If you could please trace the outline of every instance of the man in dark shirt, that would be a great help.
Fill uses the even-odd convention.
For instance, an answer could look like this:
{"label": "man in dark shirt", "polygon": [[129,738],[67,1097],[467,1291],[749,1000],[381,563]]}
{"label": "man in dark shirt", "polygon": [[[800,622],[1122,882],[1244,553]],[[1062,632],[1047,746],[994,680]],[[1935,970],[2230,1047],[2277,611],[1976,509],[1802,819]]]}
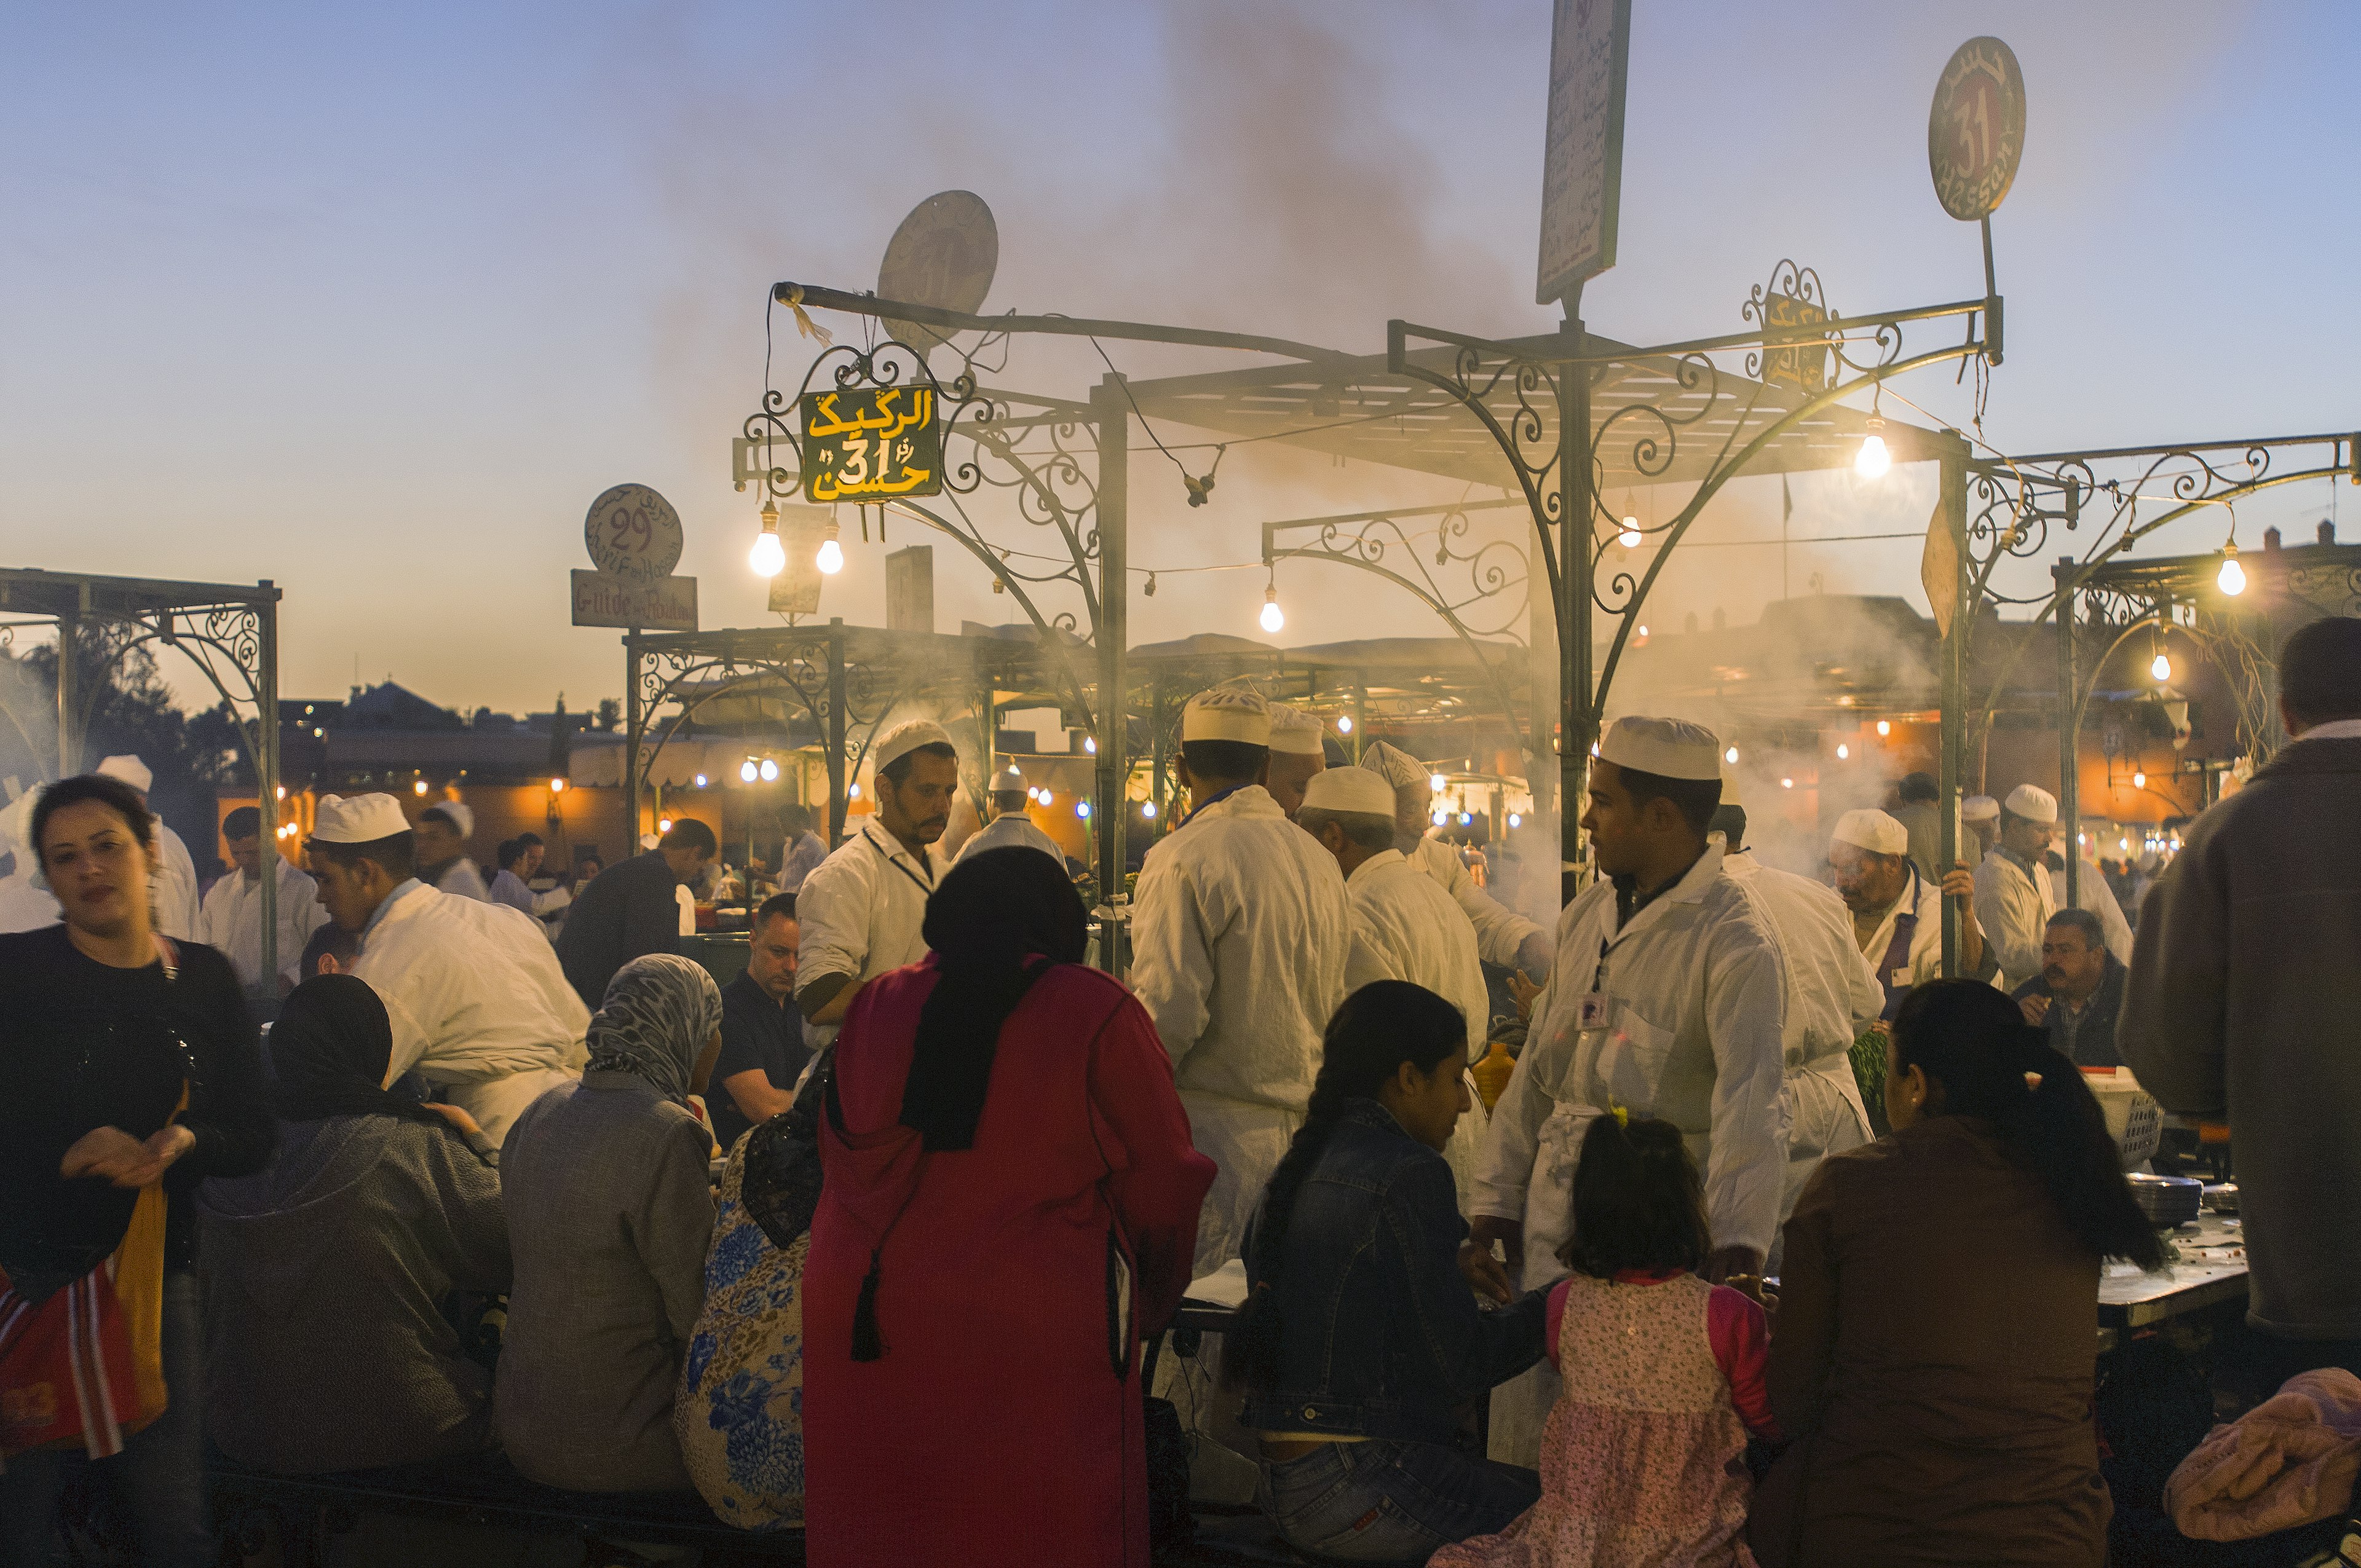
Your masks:
{"label": "man in dark shirt", "polygon": [[641,955],[677,952],[680,917],[676,888],[697,878],[719,849],[712,829],[695,818],[680,817],[655,849],[621,861],[584,885],[572,905],[555,947],[566,978],[594,1013],[601,1004],[608,983],[618,970]]}
{"label": "man in dark shirt", "polygon": [[2013,992],[2029,1025],[2048,1029],[2051,1046],[2081,1067],[2113,1068],[2122,1064],[2115,1044],[2117,1016],[2122,1006],[2127,970],[2106,948],[2103,924],[2092,911],[2070,907],[2050,916],[2043,933],[2041,974]]}
{"label": "man in dark shirt", "polygon": [[763,903],[752,924],[748,967],[723,990],[722,1045],[709,1080],[719,1092],[708,1092],[708,1111],[718,1143],[727,1152],[750,1127],[789,1108],[794,1086],[811,1053],[802,1040],[802,1018],[791,1003],[800,938],[793,895],[778,894]]}

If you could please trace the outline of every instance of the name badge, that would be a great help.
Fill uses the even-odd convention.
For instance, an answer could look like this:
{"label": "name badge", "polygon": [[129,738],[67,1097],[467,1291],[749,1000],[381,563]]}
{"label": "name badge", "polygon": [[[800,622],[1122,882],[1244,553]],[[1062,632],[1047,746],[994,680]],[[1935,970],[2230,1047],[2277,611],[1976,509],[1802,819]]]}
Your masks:
{"label": "name badge", "polygon": [[1579,1004],[1579,1027],[1585,1030],[1599,1028],[1605,1026],[1608,1012],[1607,999],[1602,992],[1592,992],[1582,996]]}
{"label": "name badge", "polygon": [[1895,988],[1911,986],[1911,972],[1908,968],[1897,968],[1891,972],[1891,977],[1888,983]]}

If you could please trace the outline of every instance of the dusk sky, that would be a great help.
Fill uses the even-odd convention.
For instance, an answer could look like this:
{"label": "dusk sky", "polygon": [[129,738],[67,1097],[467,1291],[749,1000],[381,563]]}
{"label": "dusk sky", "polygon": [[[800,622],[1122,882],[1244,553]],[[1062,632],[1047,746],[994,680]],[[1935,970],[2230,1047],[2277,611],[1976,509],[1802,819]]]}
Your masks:
{"label": "dusk sky", "polygon": [[[282,584],[282,691],[321,696],[391,676],[441,704],[522,710],[620,695],[619,633],[569,627],[566,587],[591,497],[625,479],[654,485],[682,511],[706,627],[774,624],[745,560],[758,501],[730,488],[730,440],[761,395],[766,287],[784,278],[865,291],[900,216],[933,191],[974,190],[998,215],[1002,264],[987,306],[1259,331],[1366,353],[1380,350],[1389,316],[1501,334],[1549,328],[1532,295],[1549,24],[1547,0],[796,5],[93,5],[20,0],[0,20],[12,81],[1,110],[0,553],[10,565]],[[2345,1],[1742,5],[1635,0],[1620,264],[1584,300],[1591,329],[1636,344],[1742,330],[1739,305],[1783,256],[1815,266],[1840,310],[1897,308],[1982,293],[1977,233],[1938,207],[1925,166],[1927,102],[1945,58],[1979,32],[2009,41],[2029,83],[2028,151],[1994,227],[2009,351],[1992,385],[1984,434],[2007,452],[2361,427],[2361,213],[2351,194],[2361,27]],[[1190,511],[1172,467],[1151,451],[1133,456],[1133,561],[1168,568],[1252,561],[1261,521],[1463,492],[1265,446],[1231,455],[1212,506]],[[1796,481],[1797,532],[1923,528],[1932,474],[1901,469],[1873,488],[1840,473]],[[1260,570],[1173,577],[1134,610],[1139,641],[1211,630],[1253,636]],[[1669,569],[1658,615],[1723,609],[1742,623],[1779,593],[1777,550],[1717,547]],[[1922,599],[1914,541],[1795,551],[1791,582]],[[1368,634],[1385,606],[1309,565],[1282,573],[1290,643]],[[1080,399],[1100,370],[1086,345],[1025,343],[997,382]],[[938,545],[938,628],[1017,619],[970,560]],[[1701,543],[1776,535],[1777,485],[1736,486],[1694,536]],[[855,542],[824,612],[881,624],[884,550]],[[2241,508],[2239,542],[2327,515],[2323,484]],[[1257,363],[1242,356],[1108,347],[1137,375]],[[1896,386],[1940,419],[1967,417],[1947,368]],[[781,313],[776,378],[792,388],[811,353]],[[2158,538],[2147,553],[2215,547],[2217,517]],[[1386,630],[1438,630],[1407,606]]]}

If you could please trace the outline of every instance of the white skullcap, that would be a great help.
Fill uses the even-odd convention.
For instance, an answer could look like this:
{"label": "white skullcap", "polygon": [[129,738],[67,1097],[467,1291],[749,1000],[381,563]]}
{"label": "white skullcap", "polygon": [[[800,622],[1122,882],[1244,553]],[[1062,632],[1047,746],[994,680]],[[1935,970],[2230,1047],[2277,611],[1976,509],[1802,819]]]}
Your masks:
{"label": "white skullcap", "polygon": [[912,751],[929,745],[951,746],[950,738],[940,724],[929,719],[915,719],[897,726],[876,742],[873,754],[874,767],[881,772]]}
{"label": "white skullcap", "polygon": [[2031,784],[2021,784],[2010,792],[2005,800],[2005,806],[2008,812],[2019,817],[2045,825],[2054,825],[2058,819],[2058,804],[2055,797],[2048,792]]}
{"label": "white skullcap", "polygon": [[1268,705],[1259,694],[1244,687],[1224,685],[1200,692],[1187,702],[1182,718],[1182,741],[1196,740],[1234,741],[1258,747],[1270,746],[1273,725]]}
{"label": "white skullcap", "polygon": [[1319,720],[1296,709],[1281,706],[1270,708],[1269,749],[1274,752],[1299,755],[1324,755],[1322,726]]}
{"label": "white skullcap", "polygon": [[1313,775],[1305,787],[1303,808],[1379,817],[1391,821],[1395,808],[1393,787],[1375,773],[1363,767],[1326,769]]}
{"label": "white skullcap", "polygon": [[1832,842],[1846,843],[1879,855],[1896,856],[1906,854],[1908,847],[1908,831],[1903,824],[1884,811],[1872,808],[1859,808],[1845,812],[1839,819],[1831,834]]}
{"label": "white skullcap", "polygon": [[346,798],[330,795],[319,798],[310,840],[319,842],[350,844],[370,843],[412,830],[397,800],[389,794],[372,793]]}
{"label": "white skullcap", "polygon": [[1366,746],[1359,765],[1362,769],[1375,773],[1392,789],[1428,786],[1433,770],[1399,748],[1383,741],[1374,741]]}
{"label": "white skullcap", "polygon": [[115,779],[144,794],[151,788],[153,773],[137,755],[124,754],[105,757],[94,770],[99,775]]}
{"label": "white skullcap", "polygon": [[1027,779],[1016,763],[1012,762],[994,775],[991,787],[992,793],[1026,793],[1027,789]]}
{"label": "white skullcap", "polygon": [[659,847],[661,840],[654,832],[642,834],[639,840],[639,848],[643,851],[653,850]]}
{"label": "white skullcap", "polygon": [[471,808],[461,801],[446,799],[434,803],[423,815],[438,814],[447,817],[460,837],[464,839],[472,838],[474,818]]}
{"label": "white skullcap", "polygon": [[1960,815],[1962,822],[1972,822],[1997,818],[2001,806],[1993,797],[1984,795],[1975,795],[1963,799],[1960,808]]}
{"label": "white skullcap", "polygon": [[1664,777],[1689,780],[1715,780],[1720,778],[1721,745],[1713,732],[1700,726],[1673,718],[1624,717],[1609,727],[1599,741],[1599,758],[1623,767]]}

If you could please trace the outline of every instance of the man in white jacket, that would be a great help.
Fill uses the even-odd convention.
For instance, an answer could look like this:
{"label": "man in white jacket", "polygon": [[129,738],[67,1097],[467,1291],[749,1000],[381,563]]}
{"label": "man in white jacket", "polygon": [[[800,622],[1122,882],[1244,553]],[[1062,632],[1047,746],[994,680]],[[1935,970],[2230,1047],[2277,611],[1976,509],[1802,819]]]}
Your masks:
{"label": "man in white jacket", "polygon": [[[159,855],[150,881],[154,927],[159,934],[179,940],[198,940],[200,908],[198,880],[190,850],[175,831],[158,816],[155,822]],[[94,772],[129,784],[146,805],[152,782],[152,771],[135,754],[106,756]]]}
{"label": "man in white jacket", "polygon": [[417,881],[414,835],[392,795],[371,794],[349,798],[322,796],[307,847],[319,885],[319,899],[339,926],[360,936],[361,953],[352,971],[370,984],[386,1004],[394,1036],[388,1083],[414,1069],[477,1123],[496,1146],[521,1113],[548,1089],[579,1076],[589,1014],[533,920],[510,906],[443,894]]}
{"label": "man in white jacket", "polygon": [[[1537,1004],[1525,1049],[1491,1118],[1469,1214],[1475,1247],[1503,1246],[1512,1280],[1530,1291],[1566,1274],[1555,1253],[1571,1233],[1570,1179],[1589,1122],[1619,1109],[1675,1123],[1699,1163],[1714,1249],[1706,1272],[1714,1281],[1759,1274],[1774,1234],[1785,1176],[1786,1130],[1782,1114],[1786,978],[1772,921],[1750,884],[1729,874],[1705,836],[1719,795],[1719,743],[1709,730],[1677,719],[1622,718],[1602,736],[1583,818],[1601,875],[1561,915],[1552,982]],[[1491,1454],[1531,1467],[1558,1379],[1545,1364],[1494,1394]]]}
{"label": "man in white jacket", "polygon": [[1433,777],[1423,762],[1385,741],[1372,741],[1365,750],[1359,766],[1378,774],[1393,790],[1397,828],[1395,846],[1414,867],[1433,879],[1466,914],[1477,934],[1481,959],[1504,967],[1521,969],[1537,982],[1545,977],[1551,962],[1552,940],[1538,924],[1499,903],[1478,885],[1451,844],[1425,835],[1433,817]]}
{"label": "man in white jacket", "polygon": [[1998,841],[1973,873],[1974,910],[1985,940],[1993,947],[2000,969],[2002,989],[2013,991],[2042,972],[2041,944],[2048,919],[2059,907],[2044,859],[2057,833],[2058,809],[2055,796],[2035,785],[2022,784],[2010,792],[2000,813]]}
{"label": "man in white jacket", "polygon": [[[1366,769],[1344,768],[1319,773],[1310,780],[1296,821],[1338,861],[1351,913],[1352,938],[1345,970],[1345,995],[1377,981],[1398,980],[1420,985],[1453,1003],[1466,1018],[1469,1061],[1484,1053],[1488,1036],[1490,1003],[1470,921],[1445,892],[1410,865],[1393,846],[1393,797],[1389,787]],[[1469,1103],[1444,1153],[1452,1166],[1463,1211],[1468,1200],[1488,1113],[1469,1078]]]}
{"label": "man in white jacket", "polygon": [[[225,816],[221,832],[231,851],[233,871],[215,881],[202,903],[197,939],[225,954],[248,992],[275,1005],[277,998],[300,981],[300,958],[311,936],[328,918],[318,900],[315,882],[272,849],[261,846],[259,812],[254,806],[239,806]],[[264,874],[274,875],[277,980],[270,982],[262,971],[261,883]]]}
{"label": "man in white jacket", "polygon": [[1198,694],[1184,709],[1179,773],[1192,803],[1188,817],[1148,851],[1134,895],[1132,983],[1170,1057],[1197,1149],[1215,1161],[1218,1171],[1201,1214],[1193,1274],[1205,1277],[1238,1256],[1246,1222],[1301,1121],[1318,1066],[1325,1026],[1343,999],[1351,927],[1344,884],[1334,859],[1290,820],[1258,783],[1268,759],[1269,715],[1260,695],[1226,685]]}

